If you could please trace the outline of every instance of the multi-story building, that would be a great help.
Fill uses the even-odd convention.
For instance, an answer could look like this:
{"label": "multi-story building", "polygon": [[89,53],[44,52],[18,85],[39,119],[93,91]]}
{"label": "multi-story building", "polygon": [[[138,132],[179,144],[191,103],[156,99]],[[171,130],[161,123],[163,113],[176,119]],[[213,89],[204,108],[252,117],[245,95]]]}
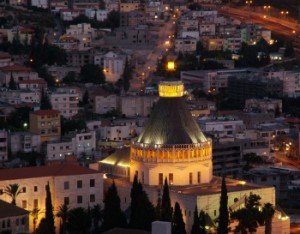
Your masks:
{"label": "multi-story building", "polygon": [[118,97],[114,94],[109,93],[101,88],[97,88],[93,93],[91,96],[93,108],[93,112],[99,114],[103,114],[108,112],[112,110],[116,110],[117,109],[117,105]]}
{"label": "multi-story building", "polygon": [[131,137],[133,135],[130,135],[130,125],[126,124],[109,124],[111,125],[104,126],[100,128],[100,134],[101,140],[118,141],[122,141]]}
{"label": "multi-story building", "polygon": [[0,224],[1,222],[0,231],[2,233],[14,233],[12,234],[19,233],[29,233],[29,216],[30,212],[26,210],[9,203],[2,200],[0,200],[0,211],[1,209],[0,216]]}
{"label": "multi-story building", "polygon": [[14,64],[14,65],[2,67],[0,67],[0,82],[2,86],[4,86],[8,87],[9,82],[12,77],[17,85],[19,83],[19,81],[28,80],[33,80],[38,79],[38,75],[35,71],[34,73],[31,68],[20,65]]}
{"label": "multi-story building", "polygon": [[136,10],[137,11],[124,12],[120,13],[120,27],[135,27],[138,25],[142,25],[146,24],[146,19],[144,12]]}
{"label": "multi-story building", "polygon": [[1,130],[0,133],[0,161],[7,161],[8,159],[8,135],[7,131],[3,130]]}
{"label": "multi-story building", "polygon": [[41,143],[42,143],[53,140],[57,140],[60,138],[61,134],[61,118],[60,111],[56,110],[38,110],[40,111],[35,111],[30,113],[30,122],[29,124],[31,133],[40,135],[41,139]]}
{"label": "multi-story building", "polygon": [[283,93],[283,82],[278,79],[263,79],[260,77],[251,77],[247,78],[235,77],[230,77],[228,80],[228,97],[234,102],[238,105],[242,107],[245,105],[245,100],[252,98],[262,98],[270,96],[282,97]]}
{"label": "multi-story building", "polygon": [[273,99],[265,98],[263,99],[247,99],[245,102],[245,109],[250,110],[256,110],[260,112],[269,112],[271,111],[275,113],[275,112],[282,113],[282,100],[280,99]]}
{"label": "multi-story building", "polygon": [[67,51],[67,64],[68,66],[77,67],[81,67],[87,64],[92,64],[94,60],[94,55],[93,49],[88,49],[84,50],[73,50]]}
{"label": "multi-story building", "polygon": [[10,133],[10,141],[9,141],[11,153],[16,154],[14,153],[23,152],[27,153],[32,152],[40,152],[41,146],[41,142],[40,138],[41,138],[39,134],[34,134],[27,132],[14,132]]}
{"label": "multi-story building", "polygon": [[174,41],[174,48],[176,52],[184,52],[182,53],[189,52],[195,52],[196,50],[197,40],[195,38],[191,38],[187,37],[185,38],[176,38]]}
{"label": "multi-story building", "polygon": [[56,141],[48,142],[47,145],[47,151],[46,156],[48,161],[59,160],[64,160],[67,155],[73,155],[73,145],[71,141],[69,140],[65,140],[67,141],[61,140],[63,141]]}
{"label": "multi-story building", "polygon": [[65,118],[71,118],[77,114],[78,114],[78,112],[79,106],[78,108],[79,100],[79,94],[75,92],[70,91],[68,92],[57,91],[50,94],[50,98],[51,104],[53,109],[58,110],[60,111],[61,115]]}
{"label": "multi-story building", "polygon": [[77,133],[76,134],[73,138],[72,136],[73,151],[75,155],[79,156],[83,154],[86,155],[92,155],[96,149],[96,132],[94,131],[87,131],[83,132]]}
{"label": "multi-story building", "polygon": [[13,65],[12,58],[12,56],[10,54],[1,52],[0,55],[0,67],[10,66]]}
{"label": "multi-story building", "polygon": [[98,9],[100,5],[99,1],[95,0],[75,0],[73,1],[72,1],[70,5],[71,5],[71,9],[81,10],[83,13],[85,9]]}
{"label": "multi-story building", "polygon": [[2,102],[6,102],[13,105],[17,104],[28,103],[40,103],[40,99],[41,97],[40,92],[36,91],[24,90],[7,90],[9,91],[1,92],[0,95],[0,99]]}
{"label": "multi-story building", "polygon": [[[103,175],[95,170],[75,165],[68,164],[34,167],[29,167],[0,170],[0,191],[2,191],[1,199],[7,202],[11,202],[11,197],[4,193],[3,192],[6,186],[13,184],[19,184],[21,193],[16,197],[16,206],[31,211],[36,208],[40,210],[40,214],[38,215],[37,224],[45,216],[44,214],[46,207],[45,201],[46,199],[46,193],[45,186],[48,184],[50,188],[52,199],[52,204],[55,211],[57,211],[61,205],[66,204],[70,208],[82,207],[87,208],[98,204],[102,204],[103,198]],[[33,231],[33,217],[30,215],[29,225],[31,234]],[[56,229],[58,230],[60,220],[54,215]]]}
{"label": "multi-story building", "polygon": [[43,79],[32,79],[28,80],[20,80],[19,83],[19,89],[24,90],[39,91],[48,89],[47,88],[47,82]]}
{"label": "multi-story building", "polygon": [[107,10],[99,9],[85,9],[85,14],[88,18],[92,19],[96,19],[96,20],[101,22],[106,20],[108,15],[108,11]]}
{"label": "multi-story building", "polygon": [[216,24],[207,22],[200,21],[199,24],[199,32],[200,36],[214,36],[216,33]]}
{"label": "multi-story building", "polygon": [[141,6],[140,5],[140,1],[134,0],[124,0],[120,1],[120,12],[128,12],[136,10],[139,10]]}
{"label": "multi-story building", "polygon": [[121,96],[119,100],[119,105],[118,110],[127,117],[141,116],[145,117],[150,115],[152,108],[154,104],[158,99],[156,96]]}
{"label": "multi-story building", "polygon": [[80,10],[68,9],[61,9],[60,12],[60,18],[64,21],[71,21],[73,20],[81,14],[81,11]]}
{"label": "multi-story building", "polygon": [[[34,29],[30,28],[27,28],[19,26],[16,26],[10,29],[7,29],[7,40],[12,43],[13,41],[13,40],[17,39],[21,44],[25,45],[29,45],[31,41],[34,34]],[[40,0],[36,0],[39,1],[41,1]],[[43,1],[45,0],[42,0]]]}
{"label": "multi-story building", "polygon": [[115,83],[119,78],[120,80],[122,73],[123,75],[127,55],[123,53],[118,53],[111,51],[110,51],[106,53],[96,53],[94,56],[94,64],[98,65],[103,68],[103,69],[106,79],[107,82]]}
{"label": "multi-story building", "polygon": [[205,48],[209,51],[223,51],[225,46],[225,39],[223,38],[215,37],[211,37],[203,36],[202,39],[204,48]]}
{"label": "multi-story building", "polygon": [[63,78],[70,74],[74,75],[75,80],[80,72],[80,67],[61,66],[59,66],[53,65],[48,67],[48,72],[54,77],[55,77],[56,82],[58,80],[59,82],[63,81]]}

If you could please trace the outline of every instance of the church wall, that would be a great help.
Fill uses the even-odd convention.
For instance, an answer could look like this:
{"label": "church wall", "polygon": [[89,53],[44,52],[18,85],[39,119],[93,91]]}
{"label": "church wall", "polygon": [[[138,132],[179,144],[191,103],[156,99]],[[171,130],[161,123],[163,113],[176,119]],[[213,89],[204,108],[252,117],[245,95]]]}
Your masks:
{"label": "church wall", "polygon": [[[196,184],[209,183],[212,178],[212,163],[210,160],[201,162],[177,163],[159,163],[161,164],[153,163],[143,163],[136,161],[132,160],[130,168],[131,168],[131,181],[132,181],[137,170],[138,173],[138,178],[142,183],[150,185],[157,185],[162,184],[166,177],[168,180],[169,184],[177,185],[180,186],[192,184],[194,185]],[[190,173],[193,175],[190,178]],[[162,176],[158,175],[162,173]],[[169,175],[173,173],[173,176]]]}

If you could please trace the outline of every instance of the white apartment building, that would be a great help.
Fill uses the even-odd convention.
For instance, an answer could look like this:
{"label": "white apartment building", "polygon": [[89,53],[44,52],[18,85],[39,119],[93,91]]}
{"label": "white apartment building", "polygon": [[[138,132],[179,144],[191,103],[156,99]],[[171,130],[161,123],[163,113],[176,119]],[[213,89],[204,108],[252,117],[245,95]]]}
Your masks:
{"label": "white apartment building", "polygon": [[27,28],[19,26],[16,26],[10,29],[6,29],[7,36],[7,40],[10,42],[13,42],[13,40],[18,38],[19,42],[24,45],[26,45],[24,44],[30,45],[30,43],[34,34],[34,29],[30,28]]}
{"label": "white apartment building", "polygon": [[62,66],[53,65],[48,67],[48,71],[54,78],[60,82],[62,81],[64,77],[66,77],[69,73],[73,73],[75,76],[76,78],[80,71],[80,67]]}
{"label": "white apartment building", "polygon": [[146,117],[150,115],[153,106],[156,101],[157,103],[158,97],[156,96],[121,96],[119,102],[119,108],[118,106],[119,111],[127,117],[134,117],[139,116]]}
{"label": "white apartment building", "polygon": [[8,53],[4,53],[0,52],[0,67],[3,67],[13,65],[12,58],[13,57],[9,54]]}
{"label": "white apartment building", "polygon": [[86,16],[91,19],[96,19],[96,20],[101,22],[107,19],[108,13],[109,13],[108,10],[96,9],[85,9],[85,16]]}
{"label": "white apartment building", "polygon": [[120,1],[118,0],[104,0],[105,4],[105,8],[108,12],[115,11],[119,11],[120,7]]}
{"label": "white apartment building", "polygon": [[40,152],[41,146],[41,144],[40,135],[33,134],[29,132],[13,132],[11,133],[10,134],[10,148],[12,153],[14,154],[18,152],[22,152],[26,153],[33,152]]}
{"label": "white apartment building", "polygon": [[96,132],[94,131],[88,131],[86,132],[78,133],[72,138],[73,150],[75,155],[79,156],[83,154],[90,155],[92,155],[96,149]]}
{"label": "white apartment building", "polygon": [[248,110],[259,110],[262,112],[266,112],[273,111],[274,113],[277,111],[282,112],[282,100],[280,99],[272,99],[266,98],[264,99],[247,99],[245,102],[245,108]]}
{"label": "white apartment building", "polygon": [[69,92],[57,91],[50,94],[50,98],[51,104],[53,109],[58,110],[59,110],[62,116],[66,118],[71,118],[75,115],[78,114],[78,109],[79,109],[78,105],[79,101],[79,94],[74,92]]}
{"label": "white apartment building", "polygon": [[[45,215],[46,185],[49,184],[52,197],[52,204],[55,212],[57,211],[61,205],[66,204],[70,209],[78,207],[88,208],[98,204],[102,205],[103,197],[103,174],[91,169],[72,164],[59,164],[47,166],[17,168],[0,170],[0,191],[2,191],[1,199],[7,202],[11,203],[11,197],[4,193],[3,192],[5,188],[11,184],[19,184],[21,192],[16,199],[16,205],[26,210],[31,211],[36,208],[40,210],[37,221],[38,224]],[[60,226],[60,218],[54,216],[57,234]],[[29,223],[30,233],[33,233],[33,218],[30,214]]]}
{"label": "white apartment building", "polygon": [[130,132],[130,125],[126,124],[122,125],[119,125],[115,124],[117,125],[112,125],[104,126],[100,128],[100,136],[101,140],[118,141],[122,141],[131,137]]}
{"label": "white apartment building", "polygon": [[31,1],[31,6],[37,7],[39,8],[48,9],[48,0],[31,0],[30,3]]}
{"label": "white apartment building", "polygon": [[93,112],[99,114],[103,114],[109,112],[109,111],[117,109],[117,102],[118,98],[117,95],[113,94],[111,94],[103,90],[99,90],[95,92],[93,96]]}
{"label": "white apartment building", "polygon": [[246,129],[242,120],[238,120],[222,118],[218,118],[216,119],[210,119],[198,120],[198,123],[201,129],[206,133],[210,133],[217,137],[235,136],[237,134],[241,133]]}
{"label": "white apartment building", "polygon": [[95,29],[91,27],[91,25],[87,23],[82,23],[80,24],[74,25],[70,25],[69,28],[66,29],[66,35],[70,35],[78,37],[76,36],[80,35],[90,35],[92,38],[95,34]]}
{"label": "white apartment building", "polygon": [[8,135],[7,131],[3,130],[0,130],[0,161],[7,161],[8,159]]}
{"label": "white apartment building", "polygon": [[54,141],[52,142],[47,142],[47,152],[46,156],[48,161],[57,160],[64,160],[66,155],[73,155],[73,143],[70,141]]}
{"label": "white apartment building", "polygon": [[64,21],[71,21],[73,20],[81,14],[81,11],[80,10],[68,9],[61,9],[60,12],[60,18]]}
{"label": "white apartment building", "polygon": [[39,91],[21,90],[8,90],[4,92],[0,92],[0,99],[3,103],[4,102],[14,105],[14,104],[31,103],[40,103],[41,96]]}
{"label": "white apartment building", "polygon": [[3,87],[4,86],[8,87],[9,82],[11,78],[11,76],[18,85],[19,81],[26,80],[34,80],[39,78],[37,73],[31,70],[33,69],[24,66],[22,65],[15,64],[13,65],[2,67],[0,67],[0,83]]}
{"label": "white apartment building", "polygon": [[223,49],[224,51],[228,50],[234,53],[238,52],[241,48],[242,46],[242,42],[241,37],[226,37],[226,39],[224,41],[224,49]]}
{"label": "white apartment building", "polygon": [[122,74],[123,74],[124,69],[126,60],[126,55],[122,53],[118,53],[111,51],[108,52],[104,54],[103,53],[95,54],[94,59],[94,64],[98,65],[103,68],[103,69],[106,79],[107,82],[115,83],[118,79],[120,79]]}
{"label": "white apartment building", "polygon": [[22,90],[23,90],[40,91],[44,89],[45,91],[47,88],[47,82],[43,79],[33,79],[31,80],[20,80],[19,83],[19,89]]}
{"label": "white apartment building", "polygon": [[196,50],[197,40],[195,38],[191,38],[185,37],[187,38],[176,38],[174,41],[175,52],[180,52],[180,51],[184,53],[187,52],[195,52]]}
{"label": "white apartment building", "polygon": [[200,36],[205,35],[209,35],[214,36],[216,33],[216,25],[214,23],[202,22],[200,20],[199,25],[199,32]]}

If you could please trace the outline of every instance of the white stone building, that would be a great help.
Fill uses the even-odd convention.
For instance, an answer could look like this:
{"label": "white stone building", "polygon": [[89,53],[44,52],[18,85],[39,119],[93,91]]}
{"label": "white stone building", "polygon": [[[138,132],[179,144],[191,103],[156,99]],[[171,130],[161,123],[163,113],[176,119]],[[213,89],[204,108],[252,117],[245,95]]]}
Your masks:
{"label": "white stone building", "polygon": [[107,92],[101,88],[97,88],[99,89],[96,89],[92,96],[92,98],[93,112],[99,114],[103,114],[113,110],[116,110],[117,108],[117,104],[118,98],[116,94],[112,94]]}
{"label": "white stone building", "polygon": [[73,155],[73,143],[70,141],[54,141],[52,142],[47,142],[47,152],[46,156],[48,161],[57,160],[64,160],[66,155]]}
{"label": "white stone building", "polygon": [[96,20],[101,22],[107,19],[108,13],[110,13],[106,10],[98,9],[85,9],[85,16],[86,16],[91,19],[96,19]]}
{"label": "white stone building", "polygon": [[[57,211],[61,205],[66,204],[70,209],[78,207],[88,208],[98,204],[102,205],[103,197],[103,175],[95,170],[71,164],[61,164],[57,165],[34,167],[29,167],[9,169],[4,169],[0,170],[0,191],[2,191],[1,199],[7,202],[11,202],[11,198],[7,194],[3,193],[5,187],[11,184],[19,184],[21,192],[16,199],[16,205],[31,212],[35,207],[40,210],[37,221],[38,224],[42,218],[44,218],[46,194],[45,186],[49,184],[52,197],[52,204],[55,212]],[[58,234],[60,221],[60,217],[54,216],[56,229]],[[30,214],[29,226],[30,228],[30,233],[33,232],[33,218]]]}

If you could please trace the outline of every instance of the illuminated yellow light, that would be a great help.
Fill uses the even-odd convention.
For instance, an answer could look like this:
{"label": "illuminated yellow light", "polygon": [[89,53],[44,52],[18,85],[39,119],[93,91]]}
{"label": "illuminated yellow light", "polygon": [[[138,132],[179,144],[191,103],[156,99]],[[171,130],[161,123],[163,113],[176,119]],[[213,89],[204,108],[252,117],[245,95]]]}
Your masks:
{"label": "illuminated yellow light", "polygon": [[241,185],[245,185],[247,183],[244,181],[239,181],[240,186]]}
{"label": "illuminated yellow light", "polygon": [[184,86],[182,82],[180,81],[174,81],[170,82],[166,81],[165,82],[161,82],[159,85],[159,96],[162,97],[182,97],[184,94]]}
{"label": "illuminated yellow light", "polygon": [[167,69],[170,70],[175,70],[175,62],[173,61],[169,61],[167,64]]}
{"label": "illuminated yellow light", "polygon": [[170,44],[170,41],[165,41],[165,44],[168,45]]}

